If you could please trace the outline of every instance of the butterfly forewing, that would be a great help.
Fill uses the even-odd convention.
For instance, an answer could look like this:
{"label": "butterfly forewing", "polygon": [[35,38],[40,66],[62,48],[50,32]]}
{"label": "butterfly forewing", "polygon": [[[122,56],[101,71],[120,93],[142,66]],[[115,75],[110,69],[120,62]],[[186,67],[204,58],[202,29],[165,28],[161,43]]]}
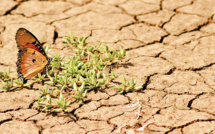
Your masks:
{"label": "butterfly forewing", "polygon": [[[22,75],[20,76],[26,79],[28,79],[34,76],[39,73],[43,72],[44,67],[46,66],[48,61],[47,60],[45,56],[38,51],[34,49],[30,48],[24,48],[22,52],[17,56],[19,56],[17,64],[18,68],[18,75]],[[19,74],[20,73],[22,74]]]}
{"label": "butterfly forewing", "polygon": [[31,48],[36,50],[41,53],[47,58],[47,57],[43,49],[41,44],[38,40],[32,33],[27,30],[23,28],[22,28],[18,29],[18,30],[16,34],[16,39],[17,45],[19,49],[19,51],[21,51],[25,49],[26,48]]}

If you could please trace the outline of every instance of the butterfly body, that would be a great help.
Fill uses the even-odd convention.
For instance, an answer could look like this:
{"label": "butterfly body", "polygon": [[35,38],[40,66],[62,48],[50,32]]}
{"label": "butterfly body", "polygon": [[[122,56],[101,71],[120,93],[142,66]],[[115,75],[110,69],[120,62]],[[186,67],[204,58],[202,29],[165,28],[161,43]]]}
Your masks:
{"label": "butterfly body", "polygon": [[17,44],[19,50],[18,52],[17,69],[18,77],[24,80],[29,79],[38,74],[44,72],[47,67],[50,63],[51,59],[47,57],[47,56],[42,46],[35,36],[32,34],[27,30],[23,28],[19,28],[16,34],[16,38]]}

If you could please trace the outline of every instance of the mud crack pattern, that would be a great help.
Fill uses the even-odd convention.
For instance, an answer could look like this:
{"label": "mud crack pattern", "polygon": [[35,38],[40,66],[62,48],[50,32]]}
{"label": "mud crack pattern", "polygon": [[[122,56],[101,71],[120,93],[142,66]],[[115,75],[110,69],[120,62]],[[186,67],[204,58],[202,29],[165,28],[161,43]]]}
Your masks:
{"label": "mud crack pattern", "polygon": [[[143,126],[149,122],[154,122],[144,129],[144,133],[189,134],[215,133],[215,97],[214,93],[215,87],[215,47],[214,43],[215,23],[215,0],[52,0],[48,1],[30,0],[1,0],[0,5],[0,70],[5,71],[8,65],[11,66],[12,73],[16,74],[16,69],[15,65],[17,52],[17,47],[14,39],[17,28],[24,27],[30,30],[40,41],[46,45],[54,43],[50,51],[50,55],[59,54],[68,54],[73,51],[69,49],[63,49],[64,45],[61,42],[61,38],[66,35],[70,31],[77,36],[90,36],[88,42],[95,43],[100,41],[107,45],[116,49],[122,48],[126,49],[129,53],[124,61],[127,67],[120,67],[113,70],[115,73],[124,74],[128,78],[132,77],[137,80],[138,86],[144,85],[144,91],[136,93],[128,93],[124,95],[118,95],[114,89],[109,89],[104,92],[97,92],[91,91],[85,99],[87,103],[80,107],[74,103],[69,110],[73,112],[68,115],[54,116],[39,112],[33,108],[33,104],[39,95],[37,90],[24,90],[13,92],[6,92],[0,89],[0,132],[10,134],[16,133],[29,134],[64,134],[73,133],[88,134],[101,133],[106,134],[118,132],[119,128],[126,124],[127,127]],[[120,133],[125,133],[126,129],[122,129]],[[34,86],[34,88],[42,88]]]}

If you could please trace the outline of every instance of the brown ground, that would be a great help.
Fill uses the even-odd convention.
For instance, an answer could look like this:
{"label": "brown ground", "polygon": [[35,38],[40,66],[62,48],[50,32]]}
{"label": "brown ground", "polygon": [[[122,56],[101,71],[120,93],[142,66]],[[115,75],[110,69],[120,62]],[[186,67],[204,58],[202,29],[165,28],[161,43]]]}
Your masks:
{"label": "brown ground", "polygon": [[[76,36],[91,36],[89,42],[96,42],[101,41],[105,44],[117,49],[121,47],[125,48],[129,53],[124,61],[127,66],[116,69],[114,71],[121,74],[125,74],[128,78],[132,77],[137,80],[138,85],[143,85],[145,90],[138,93],[130,93],[123,95],[118,95],[114,89],[109,89],[104,92],[90,92],[85,100],[86,104],[79,108],[77,104],[73,104],[70,110],[72,114],[54,116],[39,112],[34,108],[33,104],[39,95],[37,90],[24,89],[19,91],[11,92],[0,90],[0,133],[5,134],[19,133],[22,134],[70,134],[85,133],[89,134],[100,133],[104,134],[120,132],[121,133],[131,131],[139,127],[151,122],[144,130],[144,133],[193,134],[215,133],[215,96],[214,92],[215,88],[215,43],[214,39],[215,27],[215,0],[61,0],[52,2],[48,1],[31,0],[22,2],[19,0],[0,0],[0,71],[5,71],[7,66],[11,66],[12,73],[16,75],[16,69],[15,65],[17,54],[17,49],[14,37],[18,28],[23,27],[31,31],[39,40],[47,45],[52,43],[50,55],[61,54],[70,55],[73,50],[65,49],[61,50],[63,45],[60,41],[63,36],[68,35],[68,31],[72,31]],[[138,112],[141,114],[137,120]],[[35,85],[34,89],[39,89]]]}

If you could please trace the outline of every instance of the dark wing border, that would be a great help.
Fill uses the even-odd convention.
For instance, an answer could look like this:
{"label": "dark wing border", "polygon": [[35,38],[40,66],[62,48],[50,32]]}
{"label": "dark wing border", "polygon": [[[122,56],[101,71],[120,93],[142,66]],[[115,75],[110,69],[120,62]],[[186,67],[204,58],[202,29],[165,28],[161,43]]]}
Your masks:
{"label": "dark wing border", "polygon": [[24,84],[25,83],[27,82],[23,75],[21,71],[21,65],[20,67],[21,62],[21,58],[23,54],[27,51],[27,49],[23,49],[23,50],[18,52],[18,58],[16,63],[17,67],[17,73],[19,78],[23,80]]}

